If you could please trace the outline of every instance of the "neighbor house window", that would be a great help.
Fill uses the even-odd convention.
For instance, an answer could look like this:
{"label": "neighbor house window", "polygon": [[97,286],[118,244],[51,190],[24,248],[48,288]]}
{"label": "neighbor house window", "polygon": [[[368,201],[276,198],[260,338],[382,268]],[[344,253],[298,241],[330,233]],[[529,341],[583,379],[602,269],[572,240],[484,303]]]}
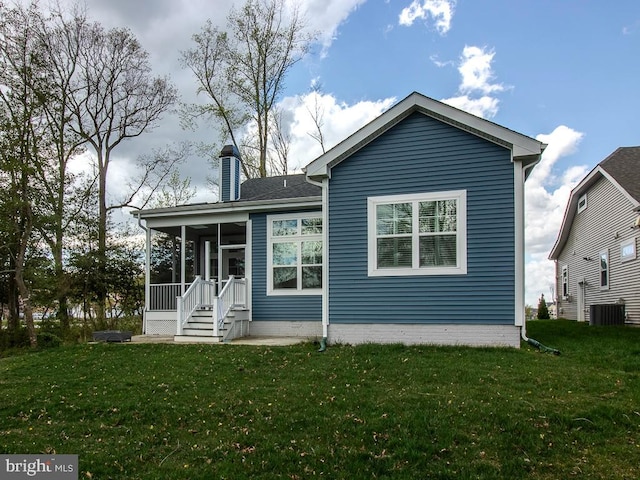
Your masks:
{"label": "neighbor house window", "polygon": [[465,274],[467,269],[466,248],[466,190],[432,193],[375,197],[368,198],[368,253],[369,275],[376,276]]}
{"label": "neighbor house window", "polygon": [[625,262],[636,259],[636,241],[634,237],[620,244],[620,254],[621,262]]}
{"label": "neighbor house window", "polygon": [[561,281],[562,295],[563,299],[567,300],[569,296],[569,292],[568,271],[568,267],[569,266],[566,265],[562,266],[561,275]]}
{"label": "neighbor house window", "polygon": [[322,282],[322,218],[319,214],[268,216],[267,220],[268,226],[268,249],[267,253],[268,271],[268,290],[270,294],[288,295],[293,294],[321,294]]}
{"label": "neighbor house window", "polygon": [[608,249],[600,252],[599,256],[600,264],[600,289],[609,289],[609,254]]}
{"label": "neighbor house window", "polygon": [[585,194],[580,197],[579,196],[577,212],[580,213],[583,211],[587,208],[587,195]]}

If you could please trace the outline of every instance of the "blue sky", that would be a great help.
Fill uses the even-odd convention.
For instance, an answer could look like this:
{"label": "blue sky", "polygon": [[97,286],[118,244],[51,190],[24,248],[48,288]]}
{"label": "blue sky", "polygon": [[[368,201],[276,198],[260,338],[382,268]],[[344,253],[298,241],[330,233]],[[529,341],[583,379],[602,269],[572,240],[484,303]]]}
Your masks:
{"label": "blue sky", "polygon": [[[314,53],[297,64],[289,76],[281,105],[289,114],[292,141],[290,166],[298,169],[313,160],[321,151],[308,133],[313,130],[308,110],[314,101],[323,107],[326,139],[332,146],[414,90],[550,144],[526,185],[527,220],[526,302],[535,306],[541,292],[549,299],[553,282],[553,264],[546,259],[558,231],[570,190],[585,174],[619,146],[639,145],[640,79],[640,3],[636,0],[617,0],[613,2],[577,0],[301,0],[302,9],[307,11],[308,26],[323,33]],[[157,72],[170,75],[186,101],[197,100],[192,75],[178,66],[179,51],[190,48],[190,36],[198,31],[207,17],[222,28],[233,0],[86,0],[89,16],[109,26],[129,26],[149,52]],[[204,125],[196,132],[182,132],[175,117],[169,115],[155,132],[124,147],[111,175],[127,177],[131,157],[162,141],[204,138],[215,141],[213,127]],[[203,180],[204,159],[193,158],[183,168],[183,175],[191,177],[200,201],[215,201]],[[321,95],[309,93],[313,83],[321,85]]]}

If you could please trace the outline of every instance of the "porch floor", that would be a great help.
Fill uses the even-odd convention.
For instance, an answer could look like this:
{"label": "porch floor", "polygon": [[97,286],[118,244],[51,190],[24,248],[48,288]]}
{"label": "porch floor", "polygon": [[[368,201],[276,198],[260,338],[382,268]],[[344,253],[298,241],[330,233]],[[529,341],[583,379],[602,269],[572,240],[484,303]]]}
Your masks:
{"label": "porch floor", "polygon": [[[285,337],[263,336],[249,336],[235,339],[229,342],[222,342],[216,344],[223,345],[225,344],[240,345],[252,345],[275,346],[285,346],[308,342],[315,340],[315,338],[297,337]],[[176,343],[173,336],[151,335],[136,335],[131,338],[131,343],[136,343],[140,344],[145,343]],[[207,343],[215,345],[216,343],[205,342],[203,339],[203,343]],[[192,343],[198,342],[183,342],[183,344]],[[207,337],[203,337],[205,340]]]}

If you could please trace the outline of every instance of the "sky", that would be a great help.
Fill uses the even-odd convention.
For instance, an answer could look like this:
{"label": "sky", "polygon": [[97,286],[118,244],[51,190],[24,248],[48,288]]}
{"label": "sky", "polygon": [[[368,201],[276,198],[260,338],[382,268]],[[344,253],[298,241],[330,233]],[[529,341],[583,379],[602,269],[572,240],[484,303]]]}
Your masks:
{"label": "sky", "polygon": [[[324,112],[324,136],[330,148],[415,90],[548,144],[542,159],[525,183],[526,234],[525,303],[536,306],[542,292],[548,301],[554,294],[554,266],[547,258],[559,230],[571,189],[593,168],[618,147],[640,145],[638,114],[640,107],[640,2],[634,0],[415,0],[299,0],[309,28],[321,34],[311,54],[296,64],[288,76],[281,105],[290,120],[292,143],[289,157],[290,169],[297,172],[321,153],[319,144],[309,135],[314,131],[310,110],[316,100]],[[222,29],[232,4],[241,5],[231,0],[85,0],[88,17],[108,27],[129,27],[149,53],[155,74],[171,76],[184,102],[201,101],[191,72],[180,67],[180,52],[192,47],[191,36],[199,31],[207,19]],[[132,169],[133,157],[170,142],[205,139],[214,143],[217,127],[202,124],[195,132],[181,129],[177,116],[169,113],[154,131],[120,146],[110,173],[114,185],[124,184]],[[212,169],[204,158],[192,157],[181,168],[182,177],[189,177],[198,191],[195,201],[216,201],[201,172]],[[320,86],[319,97],[312,93],[312,85]]]}

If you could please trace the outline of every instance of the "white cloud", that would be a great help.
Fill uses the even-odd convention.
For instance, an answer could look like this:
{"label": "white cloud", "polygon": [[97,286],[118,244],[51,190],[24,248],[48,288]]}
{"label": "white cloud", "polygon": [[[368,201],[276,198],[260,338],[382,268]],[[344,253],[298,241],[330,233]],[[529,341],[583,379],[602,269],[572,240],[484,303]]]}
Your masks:
{"label": "white cloud", "polygon": [[323,153],[318,141],[311,136],[318,132],[313,120],[312,112],[316,112],[316,104],[322,121],[322,132],[324,140],[325,150],[328,150],[382,113],[395,103],[396,99],[392,97],[375,101],[362,101],[352,104],[340,102],[332,95],[315,92],[311,92],[305,95],[285,98],[279,105],[287,112],[286,116],[291,118],[290,130],[291,136],[291,143],[289,157],[289,171],[298,171]]}
{"label": "white cloud", "polygon": [[491,95],[505,90],[507,87],[500,83],[492,83],[494,79],[492,64],[495,53],[484,48],[473,46],[465,46],[461,55],[458,70],[461,75],[461,82],[458,88],[459,95],[441,100],[444,102],[483,118],[493,118],[498,111],[499,100]]}
{"label": "white cloud", "polygon": [[454,66],[456,63],[450,60],[446,61],[441,61],[439,60],[437,55],[435,54],[429,57],[432,62],[438,67],[440,68],[450,66]]}
{"label": "white cloud", "polygon": [[540,134],[536,138],[548,145],[539,164],[534,168],[525,185],[525,232],[527,259],[526,263],[525,302],[535,306],[540,293],[550,294],[549,285],[554,283],[554,264],[548,260],[548,255],[557,237],[571,190],[589,172],[586,166],[573,166],[557,175],[553,168],[560,159],[576,153],[584,134],[561,124],[549,134]]}
{"label": "white cloud", "polygon": [[479,98],[473,99],[466,95],[460,95],[462,96],[453,97],[442,100],[443,102],[477,116],[485,118],[492,118],[497,114],[499,101],[498,99],[488,96],[483,96]]}
{"label": "white cloud", "polygon": [[405,26],[411,26],[417,19],[427,20],[430,16],[434,20],[436,29],[441,36],[445,34],[451,29],[451,23],[455,7],[455,0],[413,0],[411,4],[403,9],[399,16],[399,24]]}
{"label": "white cloud", "polygon": [[501,84],[491,83],[494,77],[491,65],[495,54],[494,50],[488,51],[486,49],[475,46],[465,46],[462,55],[460,65],[458,69],[462,77],[462,82],[459,88],[462,93],[479,92],[486,94],[503,91],[506,88]]}
{"label": "white cloud", "polygon": [[320,40],[325,54],[336,37],[339,26],[348,18],[348,16],[367,0],[302,0],[301,5],[301,10],[304,14],[310,30],[320,32]]}

